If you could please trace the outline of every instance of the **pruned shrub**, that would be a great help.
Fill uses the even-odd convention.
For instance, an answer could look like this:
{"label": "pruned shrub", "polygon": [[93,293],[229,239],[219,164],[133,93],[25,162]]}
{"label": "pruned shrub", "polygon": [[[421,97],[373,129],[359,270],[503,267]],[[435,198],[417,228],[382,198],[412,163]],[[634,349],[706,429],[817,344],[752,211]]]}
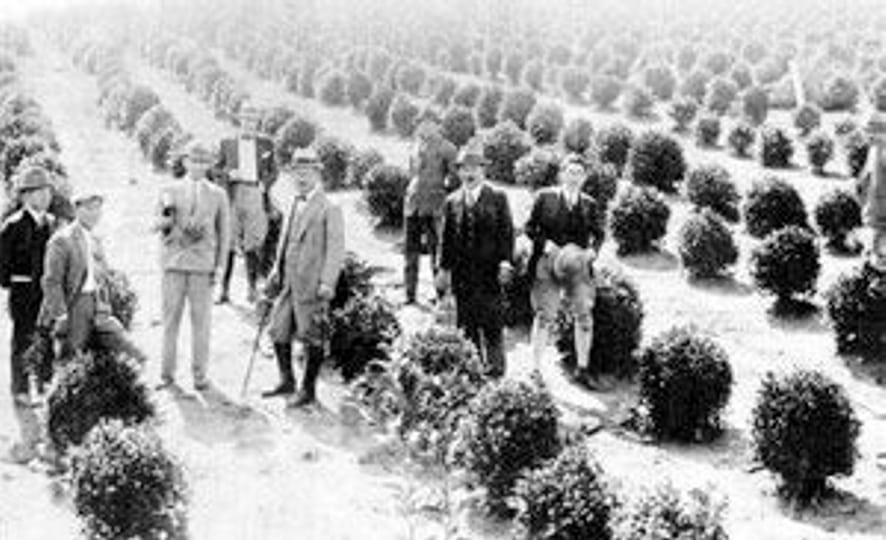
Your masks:
{"label": "pruned shrub", "polygon": [[651,117],[654,104],[654,98],[651,92],[645,88],[640,86],[631,85],[627,87],[622,99],[622,106],[625,113],[628,117],[643,119]]}
{"label": "pruned shrub", "polygon": [[752,254],[750,273],[757,287],[776,296],[778,304],[784,306],[797,296],[814,293],[821,266],[818,248],[813,234],[805,227],[790,226],[777,230],[768,235],[760,245],[755,248]]}
{"label": "pruned shrub", "polygon": [[780,492],[789,499],[807,502],[826,493],[829,478],[836,475],[851,475],[858,454],[857,441],[861,425],[843,388],[820,373],[804,370],[781,376],[769,372],[764,379],[752,414],[755,457],[768,469],[780,477]]}
{"label": "pruned shrub", "polygon": [[[639,346],[642,336],[642,323],[644,316],[643,304],[636,286],[628,277],[607,267],[602,267],[595,273],[597,291],[592,313],[594,324],[594,335],[588,365],[598,367],[602,373],[612,374],[620,378],[631,378],[636,372],[635,352]],[[569,367],[577,364],[574,336],[574,321],[570,310],[561,309],[558,314],[556,328],[556,346],[562,357],[562,361]]]}
{"label": "pruned shrub", "polygon": [[522,156],[529,152],[531,147],[527,136],[513,121],[506,121],[499,124],[484,137],[484,155],[490,162],[487,168],[487,176],[491,181],[507,184],[514,184],[516,180],[515,175],[515,164]]}
{"label": "pruned shrub", "polygon": [[435,81],[432,95],[432,99],[434,103],[442,107],[448,107],[451,103],[453,97],[457,88],[457,84],[455,80],[449,77],[439,76]]}
{"label": "pruned shrub", "polygon": [[750,87],[754,81],[751,69],[747,64],[739,63],[733,67],[729,75],[729,77],[737,86],[740,91],[742,91]]}
{"label": "pruned shrub", "polygon": [[60,372],[48,398],[47,427],[50,439],[55,448],[64,453],[69,447],[81,444],[91,429],[103,419],[119,419],[129,424],[139,423],[155,416],[155,405],[150,401],[147,387],[139,379],[138,369],[132,360],[124,355],[107,351],[93,351],[69,361]]}
{"label": "pruned shrub", "polygon": [[886,329],[886,296],[881,293],[884,281],[883,276],[868,262],[840,276],[825,294],[827,315],[833,328],[838,354],[859,354],[865,357],[881,358],[884,347],[884,329]]}
{"label": "pruned shrub", "polygon": [[560,159],[556,152],[547,148],[538,148],[520,158],[515,164],[515,177],[517,184],[527,186],[534,191],[544,187],[556,185],[559,171],[559,163]]}
{"label": "pruned shrub", "polygon": [[373,88],[372,80],[364,72],[357,70],[352,70],[348,73],[346,85],[346,92],[348,101],[353,107],[358,108],[362,107],[372,94]]}
{"label": "pruned shrub", "polygon": [[621,506],[614,517],[612,526],[617,540],[683,539],[702,540],[728,540],[728,535],[723,524],[726,505],[724,501],[714,501],[709,493],[700,489],[694,489],[684,493],[679,492],[671,483],[664,483]]}
{"label": "pruned shrub", "polygon": [[851,194],[844,190],[836,189],[823,195],[819,200],[814,210],[815,221],[821,234],[827,239],[828,246],[833,250],[839,253],[852,252],[846,241],[849,233],[855,229],[862,226],[862,218],[861,207],[857,199]]}
{"label": "pruned shrub", "polygon": [[290,162],[295,149],[300,148],[306,148],[312,144],[317,136],[318,130],[316,123],[312,120],[301,116],[295,116],[285,123],[280,129],[275,140],[275,155],[278,162],[281,166]]}
{"label": "pruned shrub", "polygon": [[697,210],[709,208],[730,222],[737,222],[740,217],[738,205],[740,196],[735,185],[731,180],[729,173],[724,167],[716,164],[705,164],[692,169],[687,175],[685,188],[687,197]]}
{"label": "pruned shrub", "polygon": [[504,70],[508,77],[510,83],[515,85],[519,83],[526,60],[525,56],[518,51],[514,51],[507,55],[505,61]]}
{"label": "pruned shrub", "polygon": [[342,308],[352,299],[362,296],[370,296],[374,291],[372,280],[377,271],[355,253],[348,250],[345,256],[343,265],[336,284],[335,294],[330,303],[330,309],[335,310]]}
{"label": "pruned shrub", "polygon": [[671,99],[676,89],[677,81],[675,74],[670,66],[663,64],[659,64],[647,68],[643,73],[643,79],[646,86],[652,93],[656,99],[663,101],[667,101]]}
{"label": "pruned shrub", "polygon": [[749,234],[756,238],[762,238],[774,231],[784,227],[794,225],[803,227],[807,226],[807,213],[803,202],[798,192],[791,184],[780,178],[770,176],[754,182],[746,196],[743,212]]}
{"label": "pruned shrub", "polygon": [[458,147],[462,146],[475,136],[477,127],[472,109],[462,105],[453,105],[447,109],[442,120],[442,132],[444,137]]}
{"label": "pruned shrub", "polygon": [[322,176],[325,189],[330,190],[338,190],[347,186],[349,167],[355,150],[350,143],[337,137],[327,136],[319,136],[316,141],[314,147],[320,160],[323,165]]}
{"label": "pruned shrub", "polygon": [[412,136],[418,124],[418,117],[420,109],[410,98],[403,94],[397,94],[391,105],[390,114],[390,121],[398,135],[407,138]]}
{"label": "pruned shrub", "polygon": [[389,113],[396,94],[394,90],[387,86],[376,85],[366,104],[365,111],[372,130],[378,132],[387,130]]}
{"label": "pruned shrub", "polygon": [[805,137],[821,126],[822,113],[821,109],[814,104],[810,103],[805,103],[795,110],[793,116],[793,125],[797,130],[800,137]]}
{"label": "pruned shrub", "polygon": [[705,115],[698,119],[695,126],[695,137],[696,145],[703,148],[708,148],[717,147],[721,131],[721,124],[720,117],[713,115]]}
{"label": "pruned shrub", "polygon": [[613,164],[621,175],[627,163],[629,154],[634,142],[634,135],[630,128],[621,123],[617,123],[603,127],[597,132],[596,141],[599,156],[602,162]]}
{"label": "pruned shrub", "polygon": [[584,118],[573,118],[567,125],[563,133],[562,140],[564,148],[569,152],[581,155],[585,154],[592,146],[592,138],[594,134],[594,129],[592,123],[588,120]]}
{"label": "pruned shrub", "polygon": [[349,186],[357,188],[363,188],[370,172],[373,168],[384,163],[384,157],[379,151],[373,148],[369,148],[358,151],[353,154],[350,169],[350,175]]}
{"label": "pruned shrub", "polygon": [[596,459],[583,444],[577,443],[567,448],[558,456],[526,474],[518,481],[515,491],[518,508],[518,521],[525,529],[529,537],[542,540],[578,539],[583,538],[599,540],[611,539],[610,519],[617,507],[616,497],[603,477],[603,472]]}
{"label": "pruned shrub", "polygon": [[704,208],[700,211],[692,214],[684,223],[679,233],[678,252],[683,266],[691,277],[704,279],[719,277],[731,266],[737,262],[738,252],[732,233],[721,216],[708,208]]}
{"label": "pruned shrub", "polygon": [[536,98],[535,94],[532,90],[524,88],[517,88],[506,93],[501,104],[499,114],[499,120],[503,122],[509,120],[521,129],[526,129],[528,116],[535,106],[536,102]]}
{"label": "pruned shrub", "polygon": [[488,509],[495,515],[507,515],[511,513],[508,503],[513,494],[515,485],[521,474],[556,456],[560,449],[558,426],[559,413],[548,390],[537,381],[531,383],[504,380],[486,385],[470,404],[470,410],[462,426],[460,459],[471,476],[486,489],[485,500]]}
{"label": "pruned shrub", "polygon": [[791,166],[791,162],[794,152],[794,147],[793,142],[784,130],[780,128],[772,126],[765,126],[762,131],[761,136],[760,156],[761,162],[764,167],[777,168],[787,168]]}
{"label": "pruned shrub", "polygon": [[680,97],[671,102],[669,110],[669,115],[675,123],[674,130],[680,133],[685,133],[694,120],[698,112],[699,107],[697,102],[690,98],[686,97]]}
{"label": "pruned shrub", "polygon": [[611,219],[612,234],[618,245],[617,251],[619,255],[627,255],[647,252],[652,250],[656,242],[663,238],[667,230],[667,224],[670,217],[670,208],[661,193],[656,188],[631,186],[620,194],[612,210]]}
{"label": "pruned shrub", "polygon": [[742,107],[742,115],[751,125],[756,126],[762,125],[766,121],[769,110],[769,96],[765,89],[757,86],[753,86],[744,91],[741,97]]}
{"label": "pruned shrub", "polygon": [[686,172],[686,164],[682,148],[677,140],[666,134],[656,131],[647,131],[639,136],[633,144],[628,158],[632,179],[637,185],[652,186],[666,193],[675,193]]}
{"label": "pruned shrub", "polygon": [[855,109],[860,98],[860,90],[857,83],[848,75],[836,75],[827,80],[822,94],[820,100],[819,104],[825,112],[850,111]]}
{"label": "pruned shrub", "polygon": [[135,127],[139,119],[150,109],[160,103],[159,96],[150,88],[145,86],[137,85],[132,87],[127,95],[120,128],[127,133],[131,133]]}
{"label": "pruned shrub", "polygon": [[389,348],[401,331],[393,305],[379,295],[362,295],[353,296],[343,307],[332,311],[329,323],[329,338],[330,346],[329,355],[333,365],[340,370],[345,381],[349,381],[361,374],[369,363],[374,360],[389,361]]}
{"label": "pruned shrub", "polygon": [[738,89],[735,83],[727,78],[719,77],[711,81],[707,89],[704,101],[706,109],[717,115],[724,115],[730,109],[738,94]]}
{"label": "pruned shrub", "polygon": [[401,91],[414,96],[418,96],[422,89],[427,75],[425,69],[417,65],[409,63],[401,64],[396,71],[396,88]]}
{"label": "pruned shrub", "polygon": [[851,175],[856,178],[860,175],[866,162],[870,146],[870,139],[858,128],[847,135],[843,145],[849,171]]}
{"label": "pruned shrub", "polygon": [[622,90],[622,82],[617,78],[610,75],[599,75],[592,78],[590,92],[592,101],[601,109],[606,110],[610,109],[621,94]]}
{"label": "pruned shrub", "polygon": [[544,89],[544,74],[545,66],[540,60],[532,60],[528,62],[524,68],[522,76],[524,85],[536,92],[542,92]]}
{"label": "pruned shrub", "polygon": [[700,104],[704,102],[711,76],[710,72],[703,70],[694,70],[685,77],[680,84],[679,91],[680,95],[693,99]]}
{"label": "pruned shrub", "polygon": [[320,98],[323,103],[329,106],[339,107],[345,105],[348,99],[347,90],[348,79],[344,73],[338,70],[331,70],[325,73],[320,82]]}
{"label": "pruned shrub", "polygon": [[620,177],[615,166],[609,163],[605,163],[596,158],[586,161],[586,168],[587,176],[582,186],[582,191],[592,197],[597,203],[602,212],[616,195],[618,188],[618,182]]}
{"label": "pruned shrub", "polygon": [[474,83],[466,83],[459,87],[454,94],[452,100],[453,104],[472,109],[476,106],[482,93],[482,88],[478,85]]}
{"label": "pruned shrub", "polygon": [[751,124],[741,121],[734,125],[727,136],[727,142],[734,155],[740,158],[746,158],[750,156],[756,137],[756,130]]}
{"label": "pruned shrub", "polygon": [[371,214],[378,219],[378,225],[382,226],[401,227],[403,220],[405,193],[410,179],[408,173],[401,167],[383,164],[373,168],[368,175],[364,188],[365,197]]}
{"label": "pruned shrub", "polygon": [[823,176],[825,165],[833,158],[835,146],[833,139],[826,133],[822,131],[817,131],[808,138],[806,145],[807,155],[814,174]]}
{"label": "pruned shrub", "polygon": [[187,510],[189,494],[182,464],[164,446],[160,437],[145,426],[130,426],[114,420],[102,422],[89,432],[82,447],[74,454],[70,478],[73,503],[76,513],[83,523],[83,530],[89,538],[99,540],[130,538],[185,538],[187,534]]}
{"label": "pruned shrub", "polygon": [[477,117],[480,127],[485,128],[493,127],[498,121],[500,108],[504,97],[504,92],[500,86],[489,86],[484,89],[477,106]]}
{"label": "pruned shrub", "polygon": [[564,69],[561,75],[561,86],[568,99],[574,103],[584,103],[586,94],[591,82],[591,76],[587,69],[583,69],[575,66],[571,66]]}
{"label": "pruned shrub", "polygon": [[127,330],[131,329],[133,320],[138,307],[138,296],[126,274],[121,271],[109,268],[101,276],[101,286],[109,304],[111,309],[111,313],[122,325]]}
{"label": "pruned shrub", "polygon": [[556,142],[564,125],[564,120],[563,111],[561,107],[555,104],[547,102],[540,102],[535,105],[526,120],[526,126],[530,135],[537,144],[550,144]]}
{"label": "pruned shrub", "polygon": [[259,123],[259,131],[269,137],[275,138],[282,127],[291,119],[296,115],[294,110],[285,106],[276,106],[271,108],[265,109],[262,113]]}
{"label": "pruned shrub", "polygon": [[638,354],[639,409],[640,421],[644,430],[660,439],[690,442],[709,441],[722,431],[721,414],[729,399],[733,382],[732,372],[727,354],[717,343],[691,328],[676,327],[657,337]]}

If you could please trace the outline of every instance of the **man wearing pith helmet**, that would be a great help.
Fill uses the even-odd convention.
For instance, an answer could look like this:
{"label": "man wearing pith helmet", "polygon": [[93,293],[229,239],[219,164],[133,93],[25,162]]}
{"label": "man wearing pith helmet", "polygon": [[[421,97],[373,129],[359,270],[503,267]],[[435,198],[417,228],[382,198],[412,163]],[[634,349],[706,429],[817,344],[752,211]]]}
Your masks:
{"label": "man wearing pith helmet", "polygon": [[232,234],[232,248],[225,263],[219,304],[229,302],[229,288],[238,249],[242,252],[245,264],[248,290],[247,301],[254,302],[257,297],[256,285],[261,265],[261,250],[268,232],[268,213],[270,209],[269,194],[278,174],[274,152],[274,145],[271,139],[259,133],[259,127],[262,111],[252,103],[246,102],[239,111],[240,132],[236,137],[222,140],[217,166],[221,172],[221,181],[227,188],[231,206]]}
{"label": "man wearing pith helmet", "polygon": [[[275,266],[268,280],[265,296],[259,304],[260,317],[265,318],[270,310],[270,336],[273,342],[280,375],[280,383],[274,388],[264,393],[264,397],[296,395],[287,404],[296,407],[308,405],[316,401],[316,383],[325,354],[326,338],[324,331],[325,321],[345,257],[344,221],[341,209],[326,196],[322,184],[322,165],[315,150],[308,148],[295,151],[284,173],[293,180],[296,195],[282,228]],[[292,342],[297,339],[301,343],[304,360],[304,369],[301,384],[297,395],[292,364]]]}

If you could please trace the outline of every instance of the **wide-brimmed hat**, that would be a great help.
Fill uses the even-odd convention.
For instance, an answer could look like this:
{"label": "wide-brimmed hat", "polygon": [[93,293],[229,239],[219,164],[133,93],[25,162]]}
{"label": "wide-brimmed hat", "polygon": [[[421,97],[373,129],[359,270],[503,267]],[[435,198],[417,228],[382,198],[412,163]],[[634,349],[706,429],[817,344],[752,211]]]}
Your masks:
{"label": "wide-brimmed hat", "polygon": [[583,249],[574,244],[565,244],[558,252],[553,262],[553,273],[556,278],[561,281],[570,282],[579,278],[585,278],[592,274],[592,267],[594,259],[593,254],[590,250]]}
{"label": "wide-brimmed hat", "polygon": [[488,165],[489,161],[484,154],[482,144],[478,141],[469,141],[459,153],[456,160],[456,166],[462,166],[468,164],[482,166]]}
{"label": "wide-brimmed hat", "polygon": [[303,168],[322,169],[324,165],[315,149],[311,147],[306,148],[298,148],[294,150],[290,159],[285,165],[285,168],[290,169],[290,170]]}
{"label": "wide-brimmed hat", "polygon": [[51,188],[53,185],[50,173],[43,168],[38,166],[33,166],[26,169],[17,175],[14,182],[14,188],[17,193],[23,193],[45,188]]}

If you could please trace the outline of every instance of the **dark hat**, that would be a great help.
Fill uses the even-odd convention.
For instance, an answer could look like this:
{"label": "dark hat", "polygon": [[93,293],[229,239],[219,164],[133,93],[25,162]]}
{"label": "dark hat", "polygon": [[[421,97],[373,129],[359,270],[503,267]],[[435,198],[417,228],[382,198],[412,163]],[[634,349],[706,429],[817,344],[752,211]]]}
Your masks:
{"label": "dark hat", "polygon": [[311,147],[305,148],[296,148],[293,152],[290,160],[286,165],[286,169],[306,168],[304,167],[311,168],[321,169],[323,166],[318,154],[315,149]]}
{"label": "dark hat", "polygon": [[18,193],[22,193],[49,187],[53,186],[50,173],[43,168],[38,166],[33,166],[26,169],[17,175],[14,183],[15,189]]}
{"label": "dark hat", "polygon": [[484,155],[482,143],[478,140],[470,140],[459,153],[456,160],[456,165],[461,166],[467,164],[483,166],[487,165],[490,161]]}
{"label": "dark hat", "polygon": [[98,192],[92,191],[85,191],[73,197],[72,202],[75,207],[83,206],[94,202],[103,203],[104,201],[104,196]]}

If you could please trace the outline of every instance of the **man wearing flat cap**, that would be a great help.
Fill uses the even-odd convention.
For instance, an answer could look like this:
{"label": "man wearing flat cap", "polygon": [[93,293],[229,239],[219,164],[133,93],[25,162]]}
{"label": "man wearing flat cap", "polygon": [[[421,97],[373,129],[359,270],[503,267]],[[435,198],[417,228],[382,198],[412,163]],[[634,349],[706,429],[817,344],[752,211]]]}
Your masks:
{"label": "man wearing flat cap", "polygon": [[102,195],[92,192],[85,192],[74,197],[75,220],[59,229],[49,240],[45,260],[45,269],[42,279],[43,299],[38,319],[38,326],[51,329],[56,338],[61,341],[61,355],[64,360],[94,347],[105,350],[121,351],[140,361],[145,362],[144,356],[128,338],[122,325],[112,314],[107,290],[105,285],[108,267],[101,241],[95,236],[95,229],[101,218],[104,201]]}
{"label": "man wearing flat cap", "polygon": [[504,322],[502,284],[510,278],[514,241],[514,230],[508,199],[503,191],[487,183],[485,179],[485,167],[488,163],[479,140],[472,140],[461,150],[456,163],[462,187],[448,196],[444,204],[442,236],[437,288],[442,291],[451,291],[455,299],[457,325],[476,346],[492,376],[502,376],[505,371],[505,357],[503,347],[503,334]]}
{"label": "man wearing flat cap", "polygon": [[248,288],[248,302],[254,302],[257,298],[256,286],[261,264],[261,250],[268,232],[268,214],[270,210],[269,194],[278,174],[272,140],[258,132],[262,111],[253,104],[247,103],[241,107],[239,115],[240,131],[237,137],[222,140],[217,168],[221,170],[221,183],[227,187],[231,208],[232,236],[232,248],[225,262],[219,303],[229,303],[229,288],[235,262],[237,249],[242,251],[245,264]]}
{"label": "man wearing flat cap", "polygon": [[589,386],[600,387],[595,371],[591,371],[588,366],[593,336],[593,324],[592,311],[596,295],[591,265],[603,241],[605,228],[604,215],[593,198],[582,191],[582,186],[587,176],[584,160],[579,155],[569,154],[560,162],[559,186],[542,189],[537,192],[524,230],[533,245],[527,269],[534,280],[531,292],[531,303],[535,313],[531,337],[534,366],[538,370],[549,339],[550,329],[555,322],[562,296],[567,300],[574,318],[574,342],[578,360],[575,375],[578,381]]}
{"label": "man wearing flat cap", "polygon": [[161,234],[163,338],[161,381],[160,388],[170,387],[175,384],[179,329],[185,304],[189,305],[191,325],[191,354],[193,383],[198,392],[209,388],[208,369],[210,344],[212,289],[220,267],[226,262],[230,246],[229,201],[224,189],[207,180],[207,173],[216,158],[202,142],[192,141],[186,149],[184,163],[188,175],[161,191],[157,228]]}
{"label": "man wearing flat cap", "polygon": [[[11,388],[15,403],[19,405],[29,405],[29,382],[23,355],[37,326],[39,310],[43,297],[41,286],[46,246],[55,226],[55,220],[48,212],[52,196],[52,185],[49,173],[41,167],[31,167],[19,173],[14,182],[16,196],[22,204],[22,208],[7,218],[0,227],[0,286],[9,290],[9,311],[12,321],[11,372]],[[51,359],[46,359],[45,365],[38,366],[38,388],[47,383],[51,376]]]}
{"label": "man wearing flat cap", "polygon": [[[345,255],[344,223],[341,209],[326,196],[322,184],[322,165],[315,151],[309,148],[296,150],[285,172],[295,183],[296,195],[283,226],[275,266],[268,280],[265,296],[259,304],[261,317],[265,317],[270,309],[270,336],[273,342],[281,380],[278,386],[264,393],[264,397],[295,395],[289,401],[289,406],[300,407],[313,403],[316,399],[316,383],[325,354],[325,320],[343,264]],[[304,357],[304,369],[301,384],[297,395],[292,364],[292,344],[294,339],[300,340]]]}

